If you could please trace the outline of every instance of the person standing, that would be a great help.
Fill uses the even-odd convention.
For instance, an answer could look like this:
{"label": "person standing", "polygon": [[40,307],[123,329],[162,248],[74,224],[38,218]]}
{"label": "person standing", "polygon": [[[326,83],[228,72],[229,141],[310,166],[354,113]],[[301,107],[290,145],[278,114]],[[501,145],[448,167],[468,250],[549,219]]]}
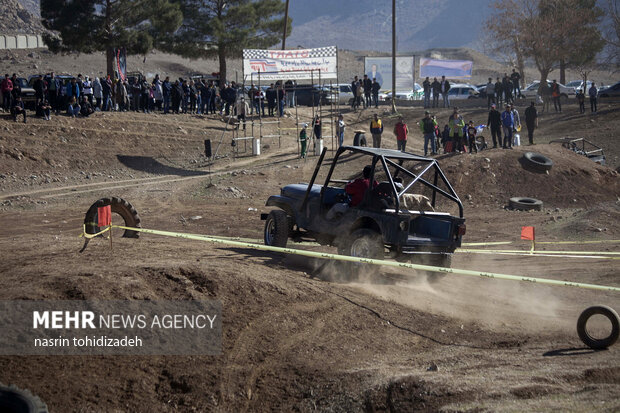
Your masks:
{"label": "person standing", "polygon": [[103,90],[101,81],[99,77],[95,77],[95,78],[93,82],[93,96],[95,100],[96,104],[95,106],[95,110],[100,111],[102,107],[103,95]]}
{"label": "person standing", "polygon": [[512,101],[512,83],[509,78],[507,74],[505,72],[505,76],[502,80],[502,89],[504,93],[504,99],[506,103],[511,103]]}
{"label": "person standing", "polygon": [[423,86],[424,100],[424,108],[430,108],[430,103],[431,87],[431,83],[429,79],[429,77],[426,77],[422,85]]}
{"label": "person standing", "polygon": [[478,153],[477,145],[476,144],[476,140],[477,130],[474,124],[473,120],[470,120],[467,127],[467,138],[469,150],[469,154]]}
{"label": "person standing", "polygon": [[501,120],[501,116],[500,112],[496,110],[496,105],[492,103],[489,113],[487,123],[490,129],[492,137],[493,143],[493,148],[497,148],[498,144],[497,145],[498,140],[500,145],[502,144],[502,138],[501,129],[502,125]]}
{"label": "person standing", "polygon": [[463,151],[463,131],[465,124],[463,119],[459,112],[458,108],[455,107],[452,114],[449,118],[448,124],[450,128],[450,134],[454,143],[453,147],[459,151]]}
{"label": "person standing", "polygon": [[383,131],[383,125],[381,120],[379,119],[377,114],[374,114],[374,118],[370,123],[370,130],[372,135],[373,143],[373,148],[381,148],[381,138]]}
{"label": "person standing", "polygon": [[342,114],[340,114],[335,122],[336,124],[336,134],[338,138],[338,144],[340,148],[343,145],[344,141],[344,135],[346,126]]}
{"label": "person standing", "polygon": [[499,105],[501,106],[503,101],[502,94],[503,96],[503,89],[502,84],[499,77],[498,78],[497,76],[494,90],[495,94],[495,102]]}
{"label": "person standing", "polygon": [[433,99],[432,107],[434,108],[438,108],[439,104],[438,105],[439,97],[439,96],[441,92],[441,83],[437,80],[436,76],[431,84]]}
{"label": "person standing", "polygon": [[368,77],[365,73],[363,81],[363,86],[365,102],[365,106],[368,108],[371,106],[372,82]]}
{"label": "person standing", "polygon": [[83,92],[83,95],[88,101],[91,106],[93,105],[93,93],[92,82],[88,76],[85,76],[85,80],[82,83],[82,88],[81,92]]}
{"label": "person standing", "polygon": [[[592,114],[593,113],[597,112],[597,101],[598,91],[596,87],[594,82],[592,82],[592,86],[589,88],[588,92],[590,100],[591,110]],[[584,111],[585,113],[585,108]]]}
{"label": "person standing", "polygon": [[11,102],[12,104],[12,96],[13,84],[7,73],[4,78],[0,85],[0,88],[2,92],[3,100],[3,106],[5,111],[9,111],[12,107]]}
{"label": "person standing", "polygon": [[521,96],[520,85],[520,81],[521,77],[520,73],[515,70],[517,69],[513,69],[510,78],[512,83],[515,99],[520,97]]}
{"label": "person standing", "polygon": [[59,95],[62,85],[58,78],[54,76],[54,72],[51,72],[48,81],[48,93],[50,106],[52,107],[52,111],[56,111],[55,112],[57,116],[60,110],[59,99]]}
{"label": "person standing", "polygon": [[526,125],[528,132],[529,144],[533,146],[534,142],[533,139],[534,129],[538,127],[538,116],[534,101],[532,101],[529,107],[525,111],[525,117]]}
{"label": "person standing", "polygon": [[576,93],[576,98],[579,104],[579,108],[580,114],[586,113],[585,112],[585,95],[583,90],[579,89],[578,89]]}
{"label": "person standing", "polygon": [[268,115],[270,116],[274,116],[274,112],[276,104],[277,97],[277,93],[274,87],[274,83],[271,83],[269,87],[266,91],[266,95],[268,110]]}
{"label": "person standing", "polygon": [[356,110],[357,106],[357,97],[358,93],[357,89],[359,85],[358,76],[354,76],[354,79],[351,84],[351,88],[353,96],[352,105],[352,109]]}
{"label": "person standing", "polygon": [[510,108],[510,105],[507,104],[505,107],[505,111],[501,113],[501,119],[503,128],[504,136],[504,141],[502,147],[504,149],[512,149],[512,144],[514,124],[514,119],[513,114]]}
{"label": "person standing", "polygon": [[166,76],[166,77],[162,84],[163,100],[163,113],[166,114],[169,112],[170,108],[170,104],[172,89],[172,83],[171,85],[169,76]]}
{"label": "person standing", "polygon": [[445,76],[442,76],[442,80],[440,84],[441,88],[441,92],[443,100],[443,107],[445,108],[449,107],[450,103],[449,102],[449,96],[448,94],[450,89],[450,85],[449,81],[445,79]]}
{"label": "person standing", "polygon": [[318,140],[322,139],[322,127],[321,120],[319,115],[316,115],[313,121],[313,128],[314,136],[315,140]]}
{"label": "person standing", "polygon": [[399,116],[399,119],[394,128],[394,134],[396,135],[397,143],[397,149],[405,153],[407,140],[408,133],[408,129],[406,124],[402,116]]}
{"label": "person standing", "polygon": [[38,107],[40,102],[44,99],[46,94],[47,94],[47,86],[43,78],[42,74],[38,76],[38,78],[34,81],[33,86],[34,91],[35,89],[35,107]]}
{"label": "person standing", "polygon": [[552,84],[551,87],[551,93],[554,105],[555,111],[561,113],[562,111],[560,98],[561,98],[559,85],[555,79],[554,79]]}
{"label": "person standing", "polygon": [[302,129],[300,132],[299,139],[301,147],[301,151],[300,158],[306,158],[307,144],[307,123],[303,123],[302,125]]}
{"label": "person standing", "polygon": [[492,83],[492,78],[489,77],[485,88],[485,92],[487,96],[487,109],[490,109],[491,105],[495,103],[495,86],[493,82]]}
{"label": "person standing", "polygon": [[378,108],[378,100],[379,102],[378,96],[381,86],[377,81],[376,78],[373,78],[372,86],[371,87],[372,91],[372,95],[373,101],[375,108]]}
{"label": "person standing", "polygon": [[431,146],[431,155],[436,155],[435,130],[437,126],[437,122],[432,118],[429,111],[425,111],[425,117],[421,120],[419,124],[424,138],[424,156],[427,156],[428,150],[428,144],[430,140]]}
{"label": "person standing", "polygon": [[551,94],[551,89],[547,82],[546,81],[541,83],[540,82],[538,93],[538,95],[540,95],[543,102],[543,108],[541,112],[541,113],[548,112],[549,112],[550,108]]}

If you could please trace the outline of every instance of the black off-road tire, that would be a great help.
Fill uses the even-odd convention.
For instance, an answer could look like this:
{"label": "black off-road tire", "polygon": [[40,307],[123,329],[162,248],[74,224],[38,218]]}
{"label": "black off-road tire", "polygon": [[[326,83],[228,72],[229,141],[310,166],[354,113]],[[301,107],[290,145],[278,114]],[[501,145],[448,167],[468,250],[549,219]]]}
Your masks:
{"label": "black off-road tire", "polygon": [[[439,267],[451,268],[452,260],[452,254],[431,254],[419,255],[415,254],[412,258],[412,263],[432,266]],[[424,271],[425,274],[429,283],[433,283],[438,281],[444,277],[445,273],[441,272],[429,271]]]}
{"label": "black off-road tire", "polygon": [[[593,349],[599,350],[608,348],[616,342],[620,334],[620,318],[615,310],[610,307],[603,305],[596,305],[588,308],[582,312],[578,319],[577,326],[577,331],[580,338],[584,344]],[[602,315],[609,319],[612,325],[612,331],[608,337],[601,339],[593,338],[588,332],[586,326],[588,321],[592,316],[598,314]]]}
{"label": "black off-road tire", "polygon": [[527,211],[528,210],[534,210],[541,211],[543,206],[543,201],[537,199],[525,197],[514,197],[509,199],[509,206],[511,209]]}
{"label": "black off-road tire", "polygon": [[22,390],[14,386],[5,386],[0,383],[0,412],[5,413],[48,413],[48,409],[46,405],[39,397],[35,396],[28,390]]}
{"label": "black off-road tire", "polygon": [[269,214],[265,223],[264,236],[264,241],[265,245],[279,247],[286,247],[289,235],[290,227],[290,221],[285,211],[281,210],[272,210]]}
{"label": "black off-road tire", "polygon": [[355,137],[354,135],[353,146],[359,146],[366,147],[367,145],[367,141],[364,133],[356,133]]}
{"label": "black off-road tire", "polygon": [[[384,259],[384,244],[381,234],[371,229],[365,228],[360,228],[347,236],[339,239],[337,243],[338,250],[338,254],[356,257],[361,257],[375,259]],[[338,279],[345,281],[354,281],[358,279],[360,275],[364,275],[373,276],[378,270],[378,266],[370,264],[364,264],[345,261],[337,261],[336,267],[339,273]]]}
{"label": "black off-road tire", "polygon": [[553,161],[549,158],[541,154],[533,152],[526,152],[523,156],[523,163],[526,168],[537,172],[544,173],[551,170],[553,166]]}
{"label": "black off-road tire", "polygon": [[[120,215],[124,221],[124,226],[137,228],[141,228],[141,220],[135,208],[127,201],[118,197],[113,197],[111,198],[102,198],[92,204],[86,214],[84,222],[87,234],[94,234],[99,232],[102,230],[97,226],[98,216],[98,208],[101,207],[111,205],[111,212]],[[127,238],[138,238],[139,234],[137,231],[131,230],[125,230],[123,236]]]}

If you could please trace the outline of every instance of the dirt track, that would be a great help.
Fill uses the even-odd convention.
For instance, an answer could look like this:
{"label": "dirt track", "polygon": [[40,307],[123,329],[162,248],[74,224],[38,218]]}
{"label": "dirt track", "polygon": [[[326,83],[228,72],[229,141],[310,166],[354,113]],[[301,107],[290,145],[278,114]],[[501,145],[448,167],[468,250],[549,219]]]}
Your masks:
{"label": "dirt track", "polygon": [[[48,403],[52,411],[607,411],[620,410],[620,361],[618,345],[600,353],[585,349],[575,332],[576,318],[588,305],[605,304],[620,310],[619,294],[450,275],[430,286],[420,274],[390,269],[363,283],[337,283],[311,277],[315,263],[242,248],[223,248],[204,243],[144,235],[138,240],[116,238],[113,254],[104,240],[94,240],[82,255],[77,235],[89,204],[103,196],[121,196],[131,201],[143,218],[143,227],[205,234],[261,238],[264,201],[282,185],[309,180],[315,160],[296,160],[293,135],[284,136],[282,148],[272,141],[261,156],[233,159],[227,141],[209,176],[200,155],[203,139],[220,140],[221,121],[177,116],[152,118],[141,114],[108,114],[85,120],[53,119],[51,123],[34,120],[24,127],[2,119],[0,202],[0,227],[2,299],[192,299],[215,298],[224,303],[223,355],[210,357],[0,357],[0,380],[30,389]],[[511,152],[499,150],[444,158],[439,161],[464,201],[468,230],[466,241],[517,240],[521,225],[535,225],[539,239],[620,239],[620,179],[614,169],[598,167],[586,159],[551,145],[538,145],[533,149],[551,156],[556,163],[549,176],[528,175],[517,162],[523,148]],[[620,286],[617,261],[456,254],[453,267]],[[590,131],[588,123],[567,114],[548,116],[540,133],[546,140]],[[611,138],[618,107],[608,106],[595,121],[601,124],[594,137],[609,145],[611,166],[618,167]],[[503,209],[509,196],[537,196],[546,203],[542,212],[517,212]],[[589,244],[564,248],[619,251],[618,244]],[[348,123],[366,125],[369,113],[346,115]],[[418,152],[422,142],[414,125],[410,149]],[[422,116],[419,108],[404,112],[410,124]],[[473,111],[465,116],[485,120],[484,111]],[[389,132],[384,137],[387,147],[396,147]],[[291,118],[283,126],[293,127]]]}

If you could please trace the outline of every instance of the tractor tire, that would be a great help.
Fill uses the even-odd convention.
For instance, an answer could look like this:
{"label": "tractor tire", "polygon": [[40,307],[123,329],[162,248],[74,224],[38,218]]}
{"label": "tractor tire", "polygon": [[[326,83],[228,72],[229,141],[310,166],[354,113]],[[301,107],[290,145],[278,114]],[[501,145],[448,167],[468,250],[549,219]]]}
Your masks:
{"label": "tractor tire", "polygon": [[285,211],[281,210],[272,210],[269,214],[265,223],[264,236],[264,241],[265,245],[279,247],[286,247],[289,235],[290,225],[290,221]]}
{"label": "tractor tire", "polygon": [[359,133],[359,132],[354,136],[353,145],[354,146],[359,146],[366,147],[367,145],[367,141],[364,133]]}
{"label": "tractor tire", "polygon": [[509,208],[516,210],[521,210],[525,211],[530,210],[535,210],[539,211],[542,210],[543,202],[537,199],[524,197],[514,197],[509,199]]}
{"label": "tractor tire", "polygon": [[[598,350],[608,348],[616,342],[620,333],[620,318],[617,312],[610,307],[602,305],[589,307],[582,312],[578,319],[577,326],[577,331],[580,338],[584,344],[593,349]],[[608,318],[612,325],[612,330],[609,336],[602,339],[598,339],[590,335],[586,326],[588,321],[592,316],[598,314],[602,315]]]}
{"label": "tractor tire", "polygon": [[46,405],[39,397],[35,396],[28,390],[21,390],[14,386],[5,386],[0,383],[0,412],[7,413],[48,413],[48,409]]}
{"label": "tractor tire", "polygon": [[[94,234],[101,231],[97,225],[98,217],[97,219],[98,208],[101,207],[111,205],[111,212],[120,215],[124,221],[124,226],[138,228],[142,227],[140,226],[141,220],[135,208],[127,201],[121,198],[115,197],[110,198],[102,198],[92,204],[86,214],[84,222],[87,234]],[[138,238],[139,234],[137,231],[131,230],[125,230],[123,237],[130,238]]]}
{"label": "tractor tire", "polygon": [[553,161],[549,158],[541,154],[533,152],[526,152],[523,156],[523,163],[525,167],[531,170],[536,172],[545,173],[551,170],[553,165]]}

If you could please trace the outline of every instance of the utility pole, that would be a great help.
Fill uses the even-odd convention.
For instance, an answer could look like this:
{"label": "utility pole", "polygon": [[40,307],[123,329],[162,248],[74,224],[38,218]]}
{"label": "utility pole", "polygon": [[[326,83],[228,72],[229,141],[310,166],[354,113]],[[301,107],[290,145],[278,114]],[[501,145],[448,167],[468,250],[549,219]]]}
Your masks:
{"label": "utility pole", "polygon": [[396,82],[396,30],[395,32],[396,26],[396,0],[392,0],[392,100],[392,113],[396,113],[395,98],[396,92],[395,88]]}
{"label": "utility pole", "polygon": [[284,25],[282,41],[282,45],[281,49],[284,50],[285,50],[286,35],[287,29],[288,18],[289,4],[289,0],[286,0],[285,10]]}

